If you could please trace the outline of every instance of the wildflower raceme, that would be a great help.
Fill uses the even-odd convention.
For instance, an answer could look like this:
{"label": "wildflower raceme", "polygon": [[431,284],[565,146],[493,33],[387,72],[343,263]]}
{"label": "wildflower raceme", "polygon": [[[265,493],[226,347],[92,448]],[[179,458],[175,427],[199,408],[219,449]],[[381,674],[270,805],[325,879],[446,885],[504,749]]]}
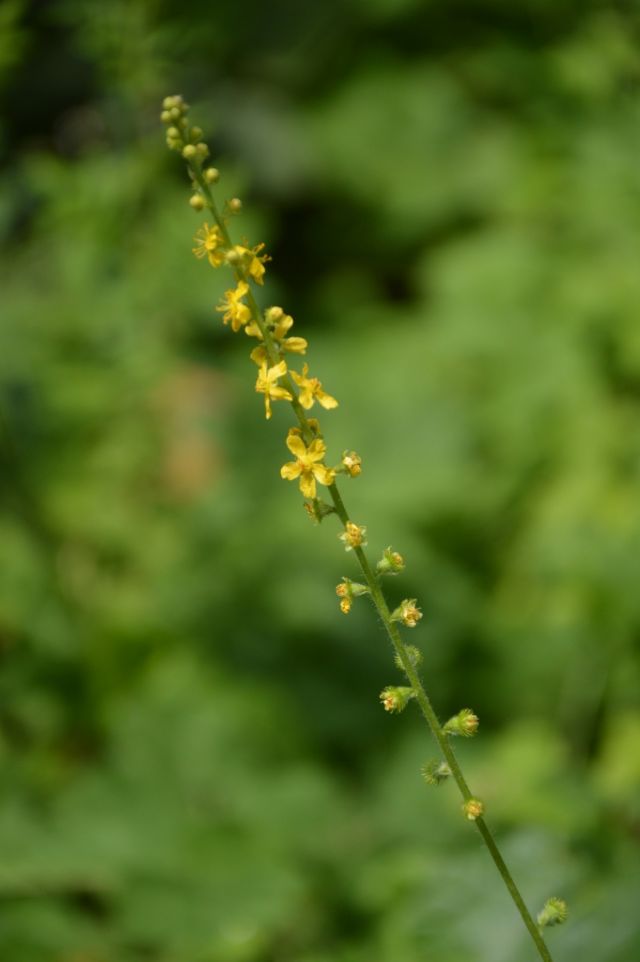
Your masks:
{"label": "wildflower raceme", "polygon": [[[451,736],[473,737],[478,729],[478,716],[467,708],[441,726],[418,672],[422,656],[417,646],[405,644],[401,629],[416,629],[424,615],[414,598],[403,600],[391,611],[381,585],[388,576],[400,576],[406,567],[404,557],[389,546],[374,566],[365,552],[368,527],[351,520],[338,487],[340,475],[352,480],[362,475],[362,458],[353,450],[345,450],[335,464],[327,461],[327,445],[318,419],[307,415],[308,410],[332,412],[339,405],[305,361],[299,368],[300,355],[307,355],[307,339],[291,332],[295,321],[280,305],[260,309],[253,289],[262,287],[269,259],[263,244],[233,243],[228,222],[243,209],[239,198],[232,198],[220,207],[211,188],[221,180],[217,167],[208,166],[209,148],[202,140],[202,130],[189,124],[187,103],[178,95],[164,99],[161,117],[167,128],[167,145],[185,159],[192,189],[189,203],[195,212],[206,212],[207,218],[195,232],[193,254],[214,269],[228,271],[233,281],[216,310],[233,333],[251,339],[250,360],[258,366],[255,392],[263,394],[266,420],[272,417],[272,402],[289,402],[295,420],[284,440],[292,458],[281,466],[281,478],[298,482],[308,516],[317,524],[330,517],[341,525],[338,537],[361,571],[362,583],[344,576],[335,589],[341,611],[348,615],[357,597],[369,597],[393,647],[396,666],[405,674],[406,685],[387,685],[379,696],[384,711],[396,716],[415,701],[429,726],[442,756],[423,765],[422,774],[426,784],[434,786],[453,779],[463,799],[462,815],[477,828],[543,961],[553,962],[542,934],[543,927],[563,922],[567,908],[559,898],[550,899],[536,922],[531,915],[485,821],[485,804],[471,792],[451,745]],[[318,497],[319,485],[326,491],[328,502]]]}

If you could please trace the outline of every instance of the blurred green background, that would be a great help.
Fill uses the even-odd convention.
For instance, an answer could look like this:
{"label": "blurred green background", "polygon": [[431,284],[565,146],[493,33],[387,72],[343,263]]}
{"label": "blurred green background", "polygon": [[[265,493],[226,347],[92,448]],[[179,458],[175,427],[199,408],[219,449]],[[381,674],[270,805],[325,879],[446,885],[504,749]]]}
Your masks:
{"label": "blurred green background", "polygon": [[5,0],[0,7],[1,460],[0,581],[0,960],[10,962],[524,962],[536,954],[475,831],[462,819],[455,787],[427,788],[418,770],[435,752],[416,711],[387,717],[377,701],[382,686],[401,682],[380,625],[365,602],[343,617],[333,587],[356,569],[337,541],[335,521],[310,525],[295,487],[278,478],[291,412],[282,404],[266,424],[244,335],[232,337],[213,310],[226,279],[191,257],[191,238],[200,220],[189,208],[184,164],[165,148],[159,113],[162,96],[179,91],[190,101],[223,175],[218,194],[246,203],[233,229],[273,254],[262,303],[282,303],[309,341],[312,370],[342,403],[323,419],[333,461],[348,446],[362,454],[365,472],[344,491],[354,519],[367,525],[373,554],[392,543],[407,559],[407,573],[388,584],[392,602],[416,595],[426,615],[410,639],[424,649],[426,681],[442,718],[469,704],[481,717],[481,735],[459,751],[533,911],[551,894],[568,898],[572,921],[549,938],[557,961],[637,962],[640,955],[640,497],[640,19],[636,3],[557,0],[324,0],[316,3],[149,0]]}

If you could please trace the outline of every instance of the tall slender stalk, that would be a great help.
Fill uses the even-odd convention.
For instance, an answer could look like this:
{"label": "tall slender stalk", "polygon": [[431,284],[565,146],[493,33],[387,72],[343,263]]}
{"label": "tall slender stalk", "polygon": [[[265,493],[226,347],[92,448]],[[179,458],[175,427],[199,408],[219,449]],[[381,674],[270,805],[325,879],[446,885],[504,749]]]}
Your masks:
{"label": "tall slender stalk", "polygon": [[[279,382],[274,398],[287,398],[295,413],[304,447],[321,444],[316,450],[324,452],[324,444],[318,423],[307,417],[299,391],[282,357],[287,349],[282,338],[278,339],[256,300],[250,286],[257,279],[253,269],[259,248],[250,250],[233,244],[227,226],[227,217],[220,213],[211,188],[218,178],[216,169],[202,167],[209,150],[200,140],[201,132],[198,127],[189,129],[186,120],[186,106],[179,96],[165,99],[162,119],[169,125],[168,142],[170,147],[180,150],[187,163],[195,191],[190,201],[195,210],[209,209],[215,223],[215,242],[212,246],[214,267],[226,262],[232,269],[238,286],[235,292],[227,292],[227,318],[231,318],[233,329],[253,325],[264,351],[262,372],[264,376],[281,369],[272,383]],[[548,900],[536,923],[530,913],[486,822],[482,803],[473,795],[450,743],[451,722],[441,725],[419,674],[413,648],[405,644],[398,628],[401,617],[390,611],[382,589],[380,575],[374,571],[364,549],[364,539],[359,536],[349,539],[349,527],[365,532],[351,521],[335,478],[338,469],[329,469],[321,465],[316,476],[327,486],[332,504],[319,513],[314,480],[312,498],[317,520],[327,513],[335,513],[347,533],[341,536],[349,550],[353,550],[363,575],[364,584],[355,586],[349,581],[347,591],[369,595],[393,646],[397,661],[406,675],[410,688],[399,690],[405,693],[402,708],[410,696],[417,701],[443,756],[445,773],[452,776],[462,796],[466,816],[473,821],[502,879],[543,962],[552,962],[552,957],[542,935],[543,926],[561,923],[566,917],[566,906],[562,900],[553,898]],[[477,717],[465,710],[477,726]],[[412,608],[416,617],[420,618],[419,609]],[[311,472],[313,465],[308,465],[304,470]],[[463,733],[472,734],[475,728]]]}

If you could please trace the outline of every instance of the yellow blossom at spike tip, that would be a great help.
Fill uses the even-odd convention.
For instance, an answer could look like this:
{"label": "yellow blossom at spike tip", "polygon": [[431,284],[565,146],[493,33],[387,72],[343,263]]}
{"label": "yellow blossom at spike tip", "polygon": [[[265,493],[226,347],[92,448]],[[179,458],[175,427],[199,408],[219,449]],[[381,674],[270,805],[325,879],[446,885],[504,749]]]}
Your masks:
{"label": "yellow blossom at spike tip", "polygon": [[322,439],[316,439],[307,447],[298,430],[291,428],[286,439],[287,446],[297,461],[287,462],[281,467],[281,478],[288,480],[300,479],[300,490],[306,498],[316,498],[316,480],[327,486],[333,483],[335,476],[334,471],[321,463],[326,453],[326,447]]}
{"label": "yellow blossom at spike tip", "polygon": [[344,532],[337,536],[344,543],[346,552],[354,548],[366,546],[366,526],[361,526],[351,521],[347,521]]}
{"label": "yellow blossom at spike tip", "polygon": [[303,366],[302,376],[296,372],[291,371],[293,379],[300,388],[299,400],[301,405],[306,409],[310,409],[316,400],[326,409],[332,409],[338,406],[338,401],[330,395],[323,391],[321,383],[317,378],[308,378],[308,366],[305,362]]}
{"label": "yellow blossom at spike tip", "polygon": [[292,395],[288,390],[278,385],[278,379],[284,375],[287,371],[286,362],[282,361],[274,366],[269,368],[266,363],[262,365],[259,371],[255,387],[256,392],[265,394],[265,404],[266,418],[270,419],[272,415],[270,400],[292,400]]}
{"label": "yellow blossom at spike tip", "polygon": [[234,290],[226,290],[222,304],[215,309],[223,314],[223,320],[225,324],[231,322],[232,331],[237,332],[250,318],[250,311],[247,305],[242,302],[242,298],[247,294],[249,289],[247,284],[241,280]]}
{"label": "yellow blossom at spike tip", "polygon": [[218,226],[209,227],[207,222],[197,231],[194,240],[195,247],[191,250],[197,258],[202,258],[206,257],[211,265],[216,268],[220,266],[225,260],[225,252],[222,248],[223,243],[223,239]]}

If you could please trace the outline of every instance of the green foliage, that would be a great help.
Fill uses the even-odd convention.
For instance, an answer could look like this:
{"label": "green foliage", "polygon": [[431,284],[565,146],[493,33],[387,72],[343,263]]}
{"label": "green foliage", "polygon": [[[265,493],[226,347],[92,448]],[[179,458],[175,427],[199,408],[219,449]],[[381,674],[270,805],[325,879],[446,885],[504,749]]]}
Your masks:
{"label": "green foliage", "polygon": [[518,919],[460,809],[454,786],[426,787],[419,769],[434,753],[411,706],[399,717],[384,714],[377,693],[402,682],[365,598],[345,618],[336,607],[335,583],[357,575],[331,517],[315,529],[279,475],[288,420],[283,409],[266,425],[244,336],[231,337],[212,310],[225,281],[189,254],[197,219],[157,118],[160,98],[179,89],[212,139],[223,194],[246,200],[238,231],[274,255],[264,297],[293,313],[326,389],[341,401],[326,423],[331,458],[356,448],[364,473],[344,486],[376,558],[392,542],[407,569],[388,583],[392,605],[416,596],[425,616],[413,636],[442,719],[471,704],[482,720],[477,738],[457,747],[534,914],[552,894],[568,900],[571,919],[550,937],[555,957],[635,962],[640,950],[638,861],[640,557],[639,138],[637,16],[600,4],[412,3],[235,4],[77,1],[47,4],[5,3],[0,14],[2,321],[0,332],[0,754],[4,775],[0,827],[0,957],[8,962],[405,962],[509,962],[530,957]]}

